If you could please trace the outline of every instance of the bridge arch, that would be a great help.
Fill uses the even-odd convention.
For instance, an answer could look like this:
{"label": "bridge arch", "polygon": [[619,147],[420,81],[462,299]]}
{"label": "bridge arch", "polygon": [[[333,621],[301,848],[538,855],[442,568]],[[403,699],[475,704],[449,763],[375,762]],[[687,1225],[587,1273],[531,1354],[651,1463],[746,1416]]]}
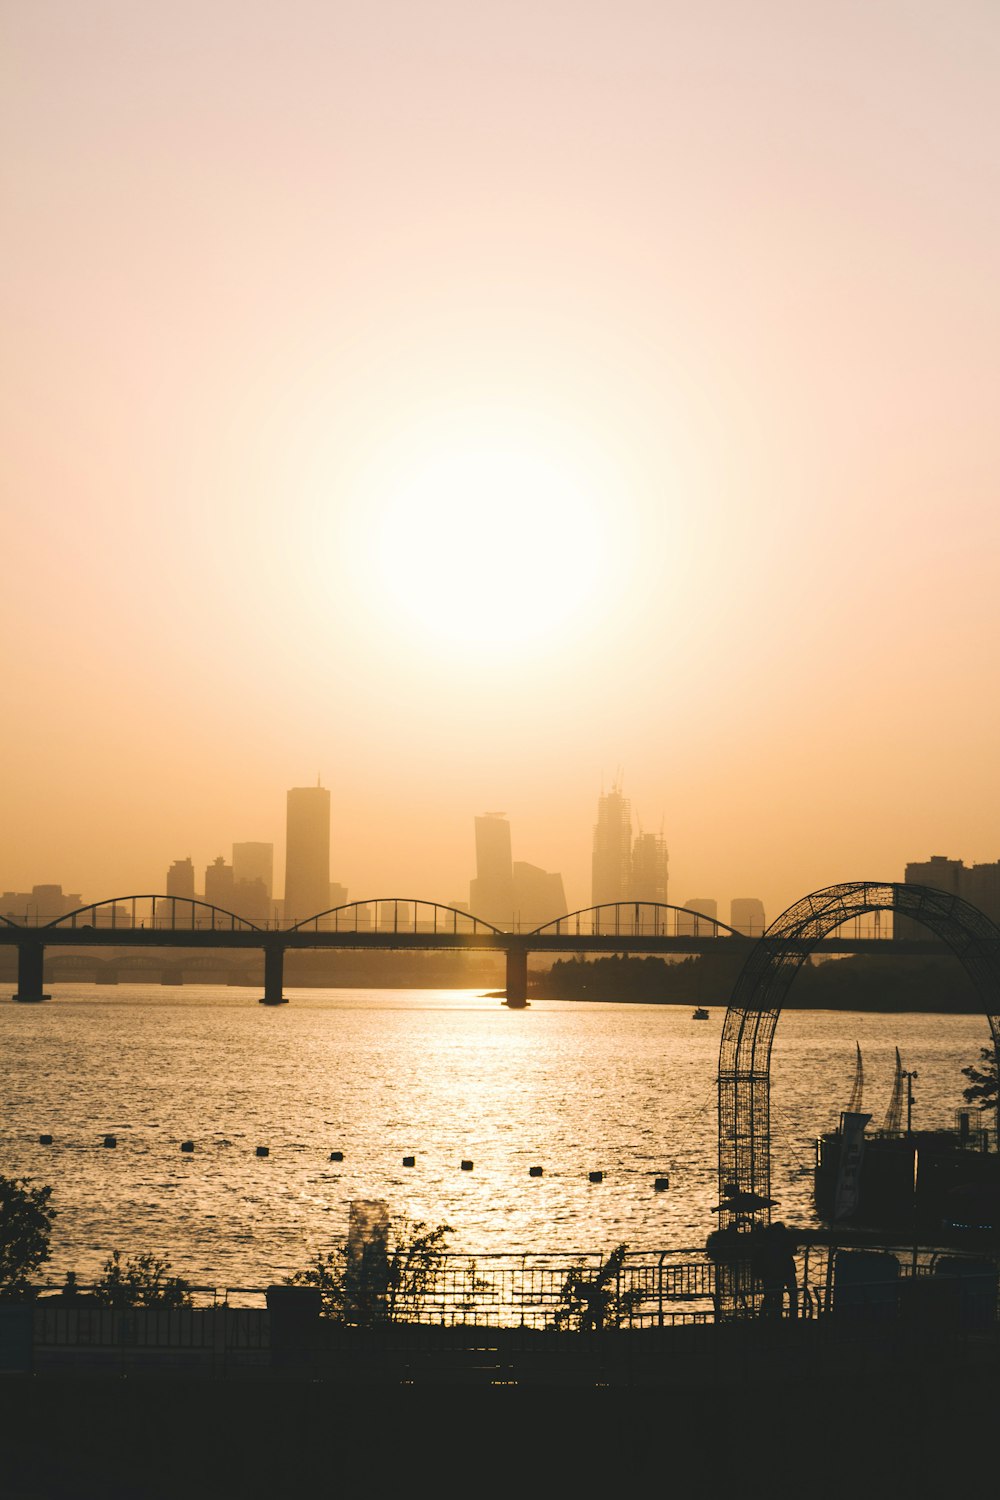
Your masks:
{"label": "bridge arch", "polygon": [[[641,937],[646,936],[746,936],[719,919],[709,917],[691,909],[666,903],[630,901],[595,905],[563,915],[532,930],[532,935]],[[685,926],[690,928],[689,934],[684,932]]]}
{"label": "bridge arch", "polygon": [[231,912],[197,899],[144,893],[107,898],[84,906],[51,921],[38,928],[39,932],[54,929],[93,927],[131,929],[142,927],[167,931],[179,930],[260,931],[258,924]]}
{"label": "bridge arch", "polygon": [[501,934],[502,930],[469,912],[450,906],[418,898],[381,897],[347,903],[315,914],[289,926],[287,931],[315,931],[387,933],[406,932],[429,932],[435,934]]}
{"label": "bridge arch", "polygon": [[[720,1202],[735,1189],[770,1199],[770,1150],[769,1083],[772,1042],[785,996],[798,971],[818,943],[848,921],[867,913],[889,910],[917,921],[943,941],[963,964],[982,1002],[1000,1056],[1000,928],[978,909],[948,893],[917,885],[874,882],[838,884],[807,895],[778,917],[752,949],[734,987],[724,1023],[719,1058],[718,1091],[718,1157]],[[720,1217],[724,1225],[732,1218],[724,1210]],[[766,1206],[756,1213],[769,1218]]]}

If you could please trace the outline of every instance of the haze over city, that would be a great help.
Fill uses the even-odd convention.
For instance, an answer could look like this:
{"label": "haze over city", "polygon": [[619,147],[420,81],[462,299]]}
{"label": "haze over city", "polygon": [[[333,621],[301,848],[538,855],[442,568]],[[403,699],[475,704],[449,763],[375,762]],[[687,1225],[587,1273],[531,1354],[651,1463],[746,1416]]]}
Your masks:
{"label": "haze over city", "polygon": [[0,800],[0,890],[53,880],[90,898],[161,887],[168,862],[191,853],[199,869],[244,838],[283,846],[286,788],[322,780],[332,793],[331,874],[359,898],[398,893],[453,900],[474,873],[473,816],[503,808],[520,857],[563,874],[569,907],[587,902],[597,795],[619,776],[642,828],[666,834],[673,899],[758,895],[772,916],[805,891],[843,879],[900,879],[906,861],[939,853],[973,862],[998,859],[997,507],[998,17],[994,5],[729,3],[336,4],[78,5],[5,5],[2,381],[4,740]]}

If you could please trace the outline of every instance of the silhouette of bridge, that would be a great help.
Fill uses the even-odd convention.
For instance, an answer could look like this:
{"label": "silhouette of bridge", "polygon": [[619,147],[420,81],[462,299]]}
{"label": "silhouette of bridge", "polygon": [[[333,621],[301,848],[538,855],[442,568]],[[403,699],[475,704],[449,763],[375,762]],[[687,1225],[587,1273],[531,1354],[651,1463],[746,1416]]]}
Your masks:
{"label": "silhouette of bridge", "polygon": [[[616,953],[687,956],[721,952],[746,959],[759,937],[742,934],[718,919],[666,903],[624,902],[587,907],[532,928],[500,928],[465,910],[417,898],[383,897],[347,903],[293,923],[261,924],[196,899],[150,894],[133,894],[96,901],[52,920],[18,923],[0,916],[0,946],[18,948],[17,1002],[43,1001],[46,948],[99,949],[257,950],[264,954],[264,1004],[283,1004],[284,955],[290,951],[325,949],[494,951],[505,954],[507,1004],[515,1009],[526,1006],[529,954]],[[887,951],[888,925],[883,933],[880,911],[875,911],[866,927],[856,918],[852,929],[829,934],[817,946],[819,951],[835,954]],[[920,940],[892,942],[894,953],[931,952],[937,945]]]}

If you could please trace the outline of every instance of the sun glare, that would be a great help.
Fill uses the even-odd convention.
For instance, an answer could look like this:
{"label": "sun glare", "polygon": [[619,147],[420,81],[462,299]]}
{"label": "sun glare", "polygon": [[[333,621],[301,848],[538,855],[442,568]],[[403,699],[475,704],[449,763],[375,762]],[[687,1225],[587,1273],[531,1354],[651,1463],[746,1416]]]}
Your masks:
{"label": "sun glare", "polygon": [[602,563],[601,508],[596,490],[581,470],[536,446],[475,440],[421,452],[382,476],[364,506],[369,578],[376,608],[443,645],[480,652],[524,647],[583,626]]}

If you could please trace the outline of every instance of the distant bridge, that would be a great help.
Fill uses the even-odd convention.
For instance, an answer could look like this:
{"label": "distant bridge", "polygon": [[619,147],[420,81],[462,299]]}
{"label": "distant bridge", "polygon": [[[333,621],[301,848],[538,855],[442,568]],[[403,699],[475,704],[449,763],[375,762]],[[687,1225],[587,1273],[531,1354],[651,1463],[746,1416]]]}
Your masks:
{"label": "distant bridge", "polygon": [[[505,954],[507,1005],[517,1009],[527,1004],[528,956],[532,953],[625,953],[685,956],[712,952],[747,957],[758,939],[740,933],[718,919],[666,903],[612,903],[581,909],[530,929],[502,929],[469,912],[420,898],[384,897],[347,903],[288,925],[261,925],[203,901],[155,894],[133,894],[97,901],[46,923],[16,923],[0,917],[0,945],[18,949],[17,1001],[28,1002],[44,1000],[44,959],[46,948],[260,950],[264,957],[264,1004],[283,1004],[283,965],[287,951],[326,949],[381,950],[496,951]],[[866,928],[855,920],[852,931],[830,934],[818,947],[826,953],[886,952],[888,931],[883,935],[877,911]],[[919,941],[892,943],[893,953],[935,952],[935,944]]]}

